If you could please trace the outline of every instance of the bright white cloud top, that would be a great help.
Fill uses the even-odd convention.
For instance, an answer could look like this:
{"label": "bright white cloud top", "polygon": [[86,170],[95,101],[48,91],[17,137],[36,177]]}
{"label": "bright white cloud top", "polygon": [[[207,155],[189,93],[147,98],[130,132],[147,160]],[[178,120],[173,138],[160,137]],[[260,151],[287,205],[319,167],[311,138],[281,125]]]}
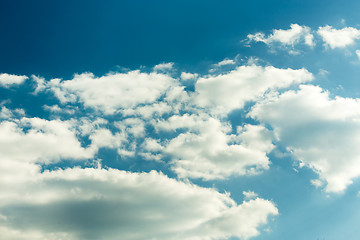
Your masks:
{"label": "bright white cloud top", "polygon": [[348,185],[352,183],[352,179],[360,176],[360,151],[359,147],[360,141],[360,100],[338,97],[334,99],[329,99],[329,93],[324,91],[318,87],[305,85],[300,87],[300,91],[290,91],[270,98],[260,103],[256,104],[249,115],[272,125],[275,134],[280,142],[285,145],[288,149],[301,164],[309,167],[319,174],[320,180],[327,183],[326,187],[326,191],[331,192],[341,192],[345,190]]}
{"label": "bright white cloud top", "polygon": [[22,84],[28,77],[23,75],[21,76],[10,74],[5,73],[1,73],[0,76],[0,86],[7,88],[18,85]]}
{"label": "bright white cloud top", "polygon": [[326,25],[328,26],[323,27],[319,27],[317,33],[321,36],[323,40],[325,45],[330,47],[332,49],[339,48],[343,48],[347,46],[352,45],[354,44],[356,40],[360,39],[360,30],[357,29],[352,27],[347,27],[340,29],[336,29],[331,26]]}
{"label": "bright white cloud top", "polygon": [[265,36],[265,34],[264,33],[260,33],[250,34],[247,36],[249,41],[262,42],[268,45],[275,43],[279,43],[285,45],[292,46],[292,47],[296,44],[303,43],[311,47],[315,45],[314,38],[310,28],[306,26],[301,26],[297,24],[291,24],[289,29],[284,30],[282,29],[274,29],[272,34],[268,35],[270,36]]}
{"label": "bright white cloud top", "polygon": [[211,75],[199,78],[195,85],[197,94],[195,101],[200,107],[208,107],[212,113],[225,115],[233,110],[242,108],[246,102],[255,101],[262,97],[266,91],[272,91],[291,86],[292,84],[296,84],[311,81],[313,78],[312,74],[305,69],[279,69],[271,66],[265,67],[252,65],[248,66],[240,66],[228,73],[216,75]]}

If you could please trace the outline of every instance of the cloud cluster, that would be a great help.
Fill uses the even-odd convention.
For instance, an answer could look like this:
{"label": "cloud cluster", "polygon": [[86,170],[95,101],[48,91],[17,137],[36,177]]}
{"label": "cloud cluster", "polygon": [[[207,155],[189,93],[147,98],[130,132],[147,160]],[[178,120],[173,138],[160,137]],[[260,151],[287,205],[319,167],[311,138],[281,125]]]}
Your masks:
{"label": "cloud cluster", "polygon": [[222,115],[226,115],[233,110],[242,108],[246,102],[255,101],[262,97],[265,92],[286,88],[292,85],[307,82],[313,80],[313,75],[305,69],[281,69],[270,66],[264,67],[254,65],[248,66],[240,66],[228,73],[216,75],[212,75],[199,78],[195,85],[196,94],[195,101],[200,107],[209,108],[211,112]]}
{"label": "cloud cluster", "polygon": [[256,42],[262,42],[271,47],[283,47],[286,49],[288,49],[290,54],[298,54],[300,50],[295,49],[295,45],[303,44],[313,47],[316,45],[316,41],[322,41],[324,46],[331,49],[341,48],[343,49],[356,43],[356,41],[360,39],[360,30],[356,28],[350,27],[346,27],[339,29],[337,29],[332,26],[327,25],[322,27],[319,27],[317,31],[312,31],[309,27],[305,26],[301,26],[297,24],[291,24],[289,29],[285,30],[281,29],[274,29],[272,34],[265,36],[265,34],[260,32],[253,34],[249,34],[247,37],[247,43]]}
{"label": "cloud cluster", "polygon": [[14,86],[22,84],[28,77],[23,75],[21,76],[11,74],[3,73],[1,74],[0,75],[0,86],[7,88],[11,88],[9,87]]}
{"label": "cloud cluster", "polygon": [[[155,67],[153,72],[130,71],[125,73],[111,73],[98,78],[90,73],[76,75],[70,80],[54,79],[48,80],[32,75],[36,90],[28,92],[35,97],[42,93],[52,95],[59,101],[53,105],[44,105],[39,108],[50,113],[51,119],[28,117],[22,109],[1,108],[0,137],[0,184],[2,191],[0,199],[0,239],[62,239],[71,240],[94,239],[144,239],[150,237],[154,239],[224,239],[232,237],[248,239],[259,234],[259,228],[268,222],[269,217],[279,214],[275,204],[255,196],[238,205],[227,193],[220,193],[216,189],[200,187],[189,182],[191,178],[214,179],[224,179],[233,175],[255,174],[267,169],[270,163],[267,155],[274,147],[271,133],[263,125],[249,125],[239,126],[235,130],[225,119],[217,118],[218,114],[225,116],[231,110],[243,107],[244,103],[261,97],[265,92],[289,86],[293,83],[309,81],[313,77],[305,70],[278,69],[273,67],[247,66],[240,67],[228,75],[204,75],[195,86],[195,92],[187,92],[180,82],[191,80],[196,81],[200,76],[196,74],[184,73],[176,79],[166,71],[172,68],[172,64],[163,64]],[[164,164],[163,158],[170,158],[169,169],[175,172],[181,180],[172,179],[159,172],[138,173],[113,169],[103,166],[97,156],[101,148],[113,149],[124,158],[151,160]],[[233,95],[238,103],[213,115],[216,103],[204,105],[199,103],[209,97],[206,79],[217,82],[223,76],[230,88],[236,80],[240,83]],[[241,86],[250,80],[254,81],[252,91],[246,98],[241,96]],[[70,161],[75,167],[66,166],[66,161]],[[272,83],[267,83],[271,77],[277,80]],[[149,135],[149,129],[153,129],[155,133]],[[261,80],[261,76],[266,76],[265,82]]]}
{"label": "cloud cluster", "polygon": [[155,171],[148,173],[132,173],[113,169],[73,168],[65,170],[47,171],[43,173],[36,172],[21,185],[11,190],[22,194],[10,194],[5,198],[0,198],[0,217],[1,229],[0,238],[5,239],[32,239],[36,240],[53,239],[81,240],[90,239],[144,239],[150,237],[154,239],[221,239],[233,236],[246,239],[255,236],[259,233],[257,228],[266,223],[269,216],[278,214],[277,209],[272,202],[258,198],[244,202],[238,205],[228,195],[219,193],[214,189],[202,188],[192,184],[177,181]]}
{"label": "cloud cluster", "polygon": [[273,45],[271,44],[279,43],[283,45],[292,46],[292,48],[295,44],[299,44],[301,42],[311,47],[315,45],[314,38],[310,28],[306,26],[301,26],[297,24],[291,24],[289,29],[285,30],[281,29],[274,29],[272,34],[265,36],[265,34],[260,32],[253,34],[249,34],[247,37],[249,41],[262,42],[268,45]]}
{"label": "cloud cluster", "polygon": [[320,180],[314,182],[317,186],[326,185],[326,192],[341,192],[345,190],[348,185],[352,183],[352,179],[360,176],[360,152],[359,148],[360,140],[360,100],[356,99],[336,97],[335,99],[331,99],[328,92],[324,91],[319,87],[308,85],[300,86],[300,91],[289,91],[266,100],[255,105],[249,114],[250,116],[259,120],[272,126],[279,142],[288,149],[303,166],[307,166],[314,170],[319,176]]}
{"label": "cloud cluster", "polygon": [[[279,214],[273,202],[258,197],[257,193],[249,190],[243,192],[245,202],[237,203],[226,193],[192,184],[192,180],[225,180],[231,177],[258,174],[270,168],[271,162],[268,155],[277,145],[285,147],[301,165],[309,167],[320,177],[311,181],[316,187],[324,187],[327,192],[342,192],[356,178],[360,176],[360,129],[360,100],[340,97],[330,98],[329,93],[318,87],[311,85],[314,75],[304,68],[297,69],[251,64],[239,66],[237,60],[226,59],[211,66],[217,69],[206,74],[177,72],[173,63],[164,63],[157,65],[148,72],[138,70],[95,76],[91,73],[77,74],[70,80],[56,79],[48,80],[32,75],[33,85],[29,92],[35,98],[41,93],[54,100],[50,105],[45,104],[38,108],[47,112],[48,119],[27,116],[23,109],[11,109],[4,101],[0,113],[0,185],[2,192],[0,199],[0,239],[56,239],[60,240],[105,239],[173,239],[204,240],[227,239],[233,237],[247,239],[259,235],[260,227],[267,224],[269,217]],[[248,35],[248,39],[272,46],[279,44],[292,49],[298,44],[315,47],[314,34],[309,27],[292,24],[288,30],[274,30],[268,37],[260,33]],[[173,179],[155,170],[148,172],[133,172],[114,169],[101,164],[100,151],[105,148],[118,154],[122,160],[135,164],[139,161],[153,161],[175,174],[177,178]],[[335,29],[327,25],[316,32],[331,49],[344,47],[354,43],[359,36],[356,28]],[[24,83],[28,77],[5,74],[0,74],[0,85],[5,88]],[[228,116],[240,110],[247,122],[237,123]],[[65,165],[68,160],[76,167]],[[253,107],[245,109],[246,103]]]}
{"label": "cloud cluster", "polygon": [[120,73],[110,74],[100,77],[99,78],[90,73],[75,75],[73,79],[64,81],[57,79],[53,79],[46,84],[46,86],[40,86],[40,89],[48,89],[53,92],[58,99],[63,103],[74,102],[78,100],[86,106],[103,112],[106,114],[112,114],[121,109],[125,109],[135,107],[141,104],[151,103],[155,101],[164,94],[167,89],[172,85],[173,80],[169,75],[154,72],[150,73],[142,73],[139,71],[132,71],[125,73]]}
{"label": "cloud cluster", "polygon": [[317,32],[322,38],[324,42],[324,44],[332,49],[339,48],[343,48],[350,45],[354,44],[356,40],[360,39],[360,30],[351,27],[347,27],[340,29],[336,29],[331,26],[326,25],[328,26],[323,27],[319,27],[319,28]]}
{"label": "cloud cluster", "polygon": [[173,170],[182,178],[201,178],[205,180],[218,179],[223,179],[233,175],[237,175],[254,174],[269,167],[269,158],[265,155],[273,149],[271,134],[262,126],[246,125],[238,130],[237,134],[230,134],[231,127],[214,118],[205,116],[183,115],[185,116],[174,116],[165,121],[158,121],[155,126],[159,131],[174,131],[180,129],[186,129],[185,132],[170,140],[163,150],[172,156]]}

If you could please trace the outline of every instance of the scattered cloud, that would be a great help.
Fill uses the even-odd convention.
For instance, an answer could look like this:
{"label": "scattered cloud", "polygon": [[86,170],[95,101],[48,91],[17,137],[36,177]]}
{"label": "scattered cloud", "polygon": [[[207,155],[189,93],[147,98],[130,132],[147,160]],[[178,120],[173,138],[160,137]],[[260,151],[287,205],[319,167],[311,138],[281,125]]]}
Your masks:
{"label": "scattered cloud", "polygon": [[167,121],[160,121],[154,126],[159,130],[163,130],[167,131],[181,129],[187,129],[187,131],[170,140],[168,144],[164,147],[164,152],[172,156],[173,170],[182,178],[201,178],[205,180],[220,179],[224,179],[232,175],[236,175],[255,174],[261,171],[269,168],[269,158],[265,155],[273,149],[272,138],[271,134],[262,126],[245,125],[243,128],[239,128],[237,134],[230,134],[231,128],[228,124],[221,123],[220,121],[212,117],[188,115],[182,116],[173,116]]}
{"label": "scattered cloud", "polygon": [[340,48],[344,48],[355,43],[356,40],[360,39],[360,30],[351,27],[347,27],[340,29],[336,29],[331,26],[328,25],[324,27],[319,27],[319,28],[317,32],[322,38],[324,42],[325,46],[332,48],[330,49]]}
{"label": "scattered cloud", "polygon": [[[125,73],[108,74],[99,78],[90,73],[84,73],[79,75],[75,75],[73,79],[64,81],[60,79],[53,79],[48,82],[46,88],[55,94],[55,95],[63,104],[77,101],[77,99],[85,105],[85,107],[89,107],[107,114],[112,114],[123,109],[133,108],[141,104],[151,103],[157,100],[173,83],[173,79],[167,75],[153,72],[151,73],[142,73],[138,70]],[[45,83],[41,82],[40,89],[44,89],[43,84]]]}
{"label": "scattered cloud", "polygon": [[344,191],[347,186],[351,184],[353,179],[360,176],[360,162],[359,158],[360,152],[359,148],[360,140],[360,100],[356,99],[337,97],[333,99],[329,98],[329,93],[319,87],[310,85],[302,85],[298,91],[288,91],[282,94],[274,96],[256,104],[248,115],[272,126],[279,142],[289,150],[297,160],[299,160],[302,166],[306,166],[314,170],[319,175],[319,179],[311,182],[316,186],[320,186],[322,182],[327,184],[325,188],[326,192],[334,192],[338,193]]}
{"label": "scattered cloud", "polygon": [[294,47],[296,44],[303,43],[311,47],[315,46],[314,37],[312,33],[310,28],[306,26],[301,26],[297,24],[291,24],[289,29],[285,30],[281,29],[274,29],[272,34],[265,36],[265,34],[260,32],[253,34],[249,34],[246,38],[250,41],[258,42],[262,42],[268,45],[279,44],[286,46]]}
{"label": "scattered cloud", "polygon": [[228,195],[219,193],[214,189],[204,188],[188,183],[181,182],[154,171],[147,173],[133,173],[112,169],[74,168],[34,174],[30,180],[13,190],[22,193],[17,195],[11,195],[6,199],[0,199],[2,219],[0,219],[2,229],[0,236],[4,239],[23,239],[25,233],[31,234],[26,239],[42,240],[51,239],[83,240],[94,239],[145,239],[150,237],[156,239],[221,239],[227,237],[249,238],[259,234],[259,227],[266,223],[270,215],[277,215],[278,211],[272,202],[262,199],[250,200],[238,205]]}
{"label": "scattered cloud", "polygon": [[242,108],[246,102],[255,101],[262,97],[265,92],[286,88],[292,85],[310,81],[313,79],[313,75],[305,69],[300,69],[296,70],[288,68],[289,69],[281,69],[270,66],[264,67],[253,65],[248,66],[240,66],[228,73],[223,74],[200,77],[195,85],[196,94],[195,101],[199,107],[209,108],[211,112],[222,115],[226,115],[233,110]]}
{"label": "scattered cloud", "polygon": [[234,60],[230,59],[226,59],[228,58],[225,59],[216,64],[214,64],[214,66],[219,67],[229,65],[234,65],[236,62]]}
{"label": "scattered cloud", "polygon": [[198,75],[199,74],[195,73],[182,72],[180,78],[185,81],[197,79]]}
{"label": "scattered cloud", "polygon": [[10,87],[19,85],[23,83],[28,77],[23,75],[21,76],[10,74],[5,73],[1,73],[0,76],[0,86],[4,87],[5,88],[10,88]]}
{"label": "scattered cloud", "polygon": [[154,71],[167,71],[172,69],[174,65],[174,63],[172,62],[168,62],[170,63],[162,63],[154,66]]}
{"label": "scattered cloud", "polygon": [[83,148],[78,140],[74,131],[72,130],[73,126],[70,121],[50,120],[46,120],[38,118],[24,118],[26,117],[13,121],[5,120],[0,123],[0,157],[5,161],[9,160],[14,161],[38,162],[49,163],[58,161],[60,159],[87,159],[92,157],[93,153],[87,149]]}
{"label": "scattered cloud", "polygon": [[254,199],[258,197],[258,194],[254,193],[256,192],[250,191],[243,191],[243,193],[245,200],[249,200]]}

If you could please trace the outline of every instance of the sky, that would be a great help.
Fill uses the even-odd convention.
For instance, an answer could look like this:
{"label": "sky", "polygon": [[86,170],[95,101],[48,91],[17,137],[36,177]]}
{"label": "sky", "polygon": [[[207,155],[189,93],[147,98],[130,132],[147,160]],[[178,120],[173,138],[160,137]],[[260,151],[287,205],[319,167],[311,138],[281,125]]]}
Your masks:
{"label": "sky", "polygon": [[0,240],[115,240],[119,239],[194,240],[250,239],[257,240],[335,240],[340,239],[357,240],[360,233],[360,136],[360,30],[359,1],[264,1],[207,0],[157,1],[90,1],[2,0],[0,7]]}

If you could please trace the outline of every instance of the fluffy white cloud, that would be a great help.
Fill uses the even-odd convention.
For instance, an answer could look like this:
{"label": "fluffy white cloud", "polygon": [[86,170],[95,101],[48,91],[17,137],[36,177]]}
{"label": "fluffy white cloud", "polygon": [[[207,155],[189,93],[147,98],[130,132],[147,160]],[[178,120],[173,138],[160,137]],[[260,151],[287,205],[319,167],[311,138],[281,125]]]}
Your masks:
{"label": "fluffy white cloud", "polygon": [[[53,79],[47,83],[47,88],[51,90],[62,103],[74,102],[78,100],[83,103],[86,107],[90,107],[108,114],[112,114],[122,109],[133,108],[140,104],[154,103],[173,83],[173,79],[167,75],[153,72],[151,73],[142,73],[139,71],[130,71],[132,72],[110,74],[100,77],[99,78],[90,73],[86,73],[74,76],[72,80],[63,81],[59,79]],[[40,89],[44,89],[42,86]]]}
{"label": "fluffy white cloud", "polygon": [[258,197],[258,194],[254,193],[256,192],[250,191],[243,191],[243,193],[245,200],[249,200],[254,199]]}
{"label": "fluffy white cloud", "polygon": [[70,121],[64,122],[57,120],[49,121],[37,118],[22,118],[19,120],[5,120],[0,123],[0,187],[2,191],[0,199],[7,199],[9,195],[19,196],[23,196],[23,192],[16,187],[22,186],[28,182],[33,181],[33,177],[40,171],[40,165],[35,165],[35,163],[45,165],[51,163],[55,163],[62,159],[83,160],[93,157],[94,151],[82,147],[75,134],[72,128],[72,124]]}
{"label": "fluffy white cloud", "polygon": [[54,105],[50,106],[49,105],[45,105],[44,104],[43,109],[55,114],[59,114],[63,113],[71,115],[75,114],[76,110],[73,108],[62,108],[58,105]]}
{"label": "fluffy white cloud", "polygon": [[331,99],[328,92],[323,91],[320,87],[303,85],[299,91],[289,91],[271,98],[255,105],[249,115],[263,122],[268,123],[272,126],[277,137],[281,144],[285,146],[302,164],[311,168],[319,175],[319,181],[312,181],[316,186],[320,186],[320,182],[327,183],[326,188],[326,192],[341,192],[345,190],[348,185],[352,183],[352,179],[360,177],[360,100],[347,98],[336,97],[335,99]]}
{"label": "fluffy white cloud", "polygon": [[180,78],[185,81],[192,80],[196,79],[198,76],[198,75],[199,74],[195,73],[182,72]]}
{"label": "fluffy white cloud", "polygon": [[265,36],[265,34],[261,33],[250,34],[247,36],[250,42],[251,41],[260,42],[264,42],[265,44],[269,44],[278,43],[289,46],[293,46],[303,41],[306,45],[310,46],[314,46],[315,44],[313,35],[311,34],[311,30],[309,27],[305,26],[301,26],[297,24],[291,24],[289,29],[285,30],[281,29],[274,29],[272,34],[268,35],[270,36]]}
{"label": "fluffy white cloud", "polygon": [[189,183],[180,182],[157,172],[143,173],[132,173],[111,169],[82,169],[77,168],[35,174],[30,181],[15,190],[23,192],[19,196],[10,195],[5,199],[0,199],[0,209],[2,230],[0,234],[1,239],[23,239],[24,233],[29,233],[29,239],[39,240],[54,239],[80,240],[97,239],[174,239],[221,239],[232,236],[246,239],[257,235],[259,226],[267,223],[268,216],[278,214],[277,209],[272,202],[258,198],[238,205],[226,194],[221,194],[214,189],[202,188]]}
{"label": "fluffy white cloud", "polygon": [[155,124],[156,129],[166,131],[181,129],[187,130],[169,141],[163,151],[172,157],[173,169],[181,178],[201,178],[205,180],[218,179],[224,179],[232,175],[255,174],[269,167],[269,158],[265,155],[273,149],[271,134],[262,126],[245,125],[243,128],[239,128],[237,134],[230,134],[231,130],[230,126],[222,123],[217,119],[206,116],[183,115],[185,116],[174,116],[165,121],[160,121]]}
{"label": "fluffy white cloud", "polygon": [[125,116],[134,116],[149,119],[153,117],[160,117],[164,114],[169,113],[173,110],[173,106],[172,106],[165,102],[158,102],[160,103],[155,103],[144,106],[140,106],[133,109],[125,109],[120,112]]}
{"label": "fluffy white cloud", "polygon": [[58,120],[52,120],[50,121],[38,118],[21,118],[23,119],[12,121],[4,121],[0,123],[0,158],[5,159],[12,159],[17,161],[36,162],[41,162],[48,163],[56,161],[61,158],[84,159],[92,157],[92,152],[82,147],[76,136],[74,131],[72,131],[72,123]]}
{"label": "fluffy white cloud", "polygon": [[305,69],[300,69],[296,70],[292,69],[281,69],[270,66],[266,67],[252,65],[250,66],[240,66],[228,73],[216,75],[211,75],[199,78],[195,86],[197,95],[195,98],[195,102],[201,107],[209,108],[210,111],[217,114],[224,115],[235,109],[239,109],[243,107],[246,102],[258,100],[265,92],[288,87],[293,84],[297,84],[313,80],[313,75]]}
{"label": "fluffy white cloud", "polygon": [[0,119],[8,119],[12,117],[13,116],[13,112],[9,109],[5,107],[1,107],[0,114]]}
{"label": "fluffy white cloud", "polygon": [[170,62],[168,63],[162,63],[155,66],[154,65],[154,69],[153,67],[154,71],[164,71],[171,70],[173,68],[174,64],[175,63]]}
{"label": "fluffy white cloud", "polygon": [[328,26],[323,27],[319,27],[318,31],[317,32],[322,38],[325,43],[325,45],[330,47],[332,49],[339,48],[343,48],[349,45],[355,44],[355,40],[360,39],[360,30],[351,27],[347,27],[340,29],[336,29],[331,26],[326,25]]}
{"label": "fluffy white cloud", "polygon": [[0,86],[7,88],[9,88],[9,87],[22,84],[28,77],[23,75],[21,76],[11,74],[3,73],[1,74],[0,75]]}
{"label": "fluffy white cloud", "polygon": [[235,61],[231,59],[225,59],[219,62],[220,63],[214,64],[214,65],[218,67],[229,65],[234,65],[235,63]]}

